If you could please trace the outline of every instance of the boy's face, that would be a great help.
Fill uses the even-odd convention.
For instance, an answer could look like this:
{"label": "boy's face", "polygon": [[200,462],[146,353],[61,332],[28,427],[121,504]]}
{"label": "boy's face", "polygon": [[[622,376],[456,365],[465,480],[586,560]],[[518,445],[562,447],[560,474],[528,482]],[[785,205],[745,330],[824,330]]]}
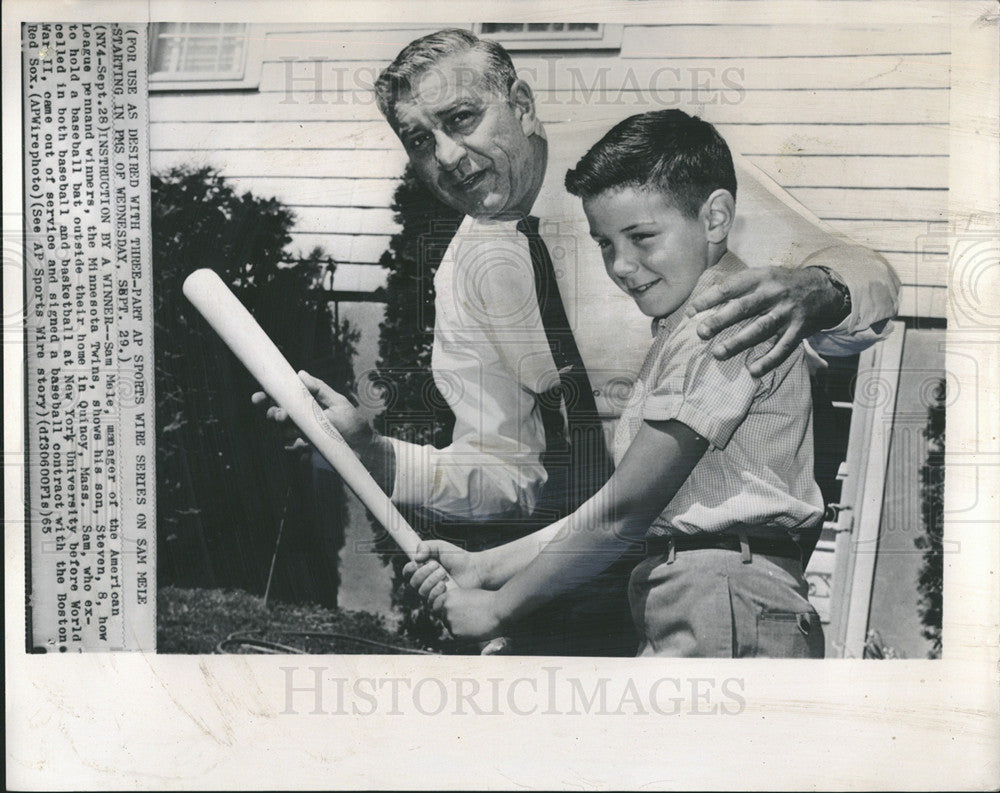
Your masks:
{"label": "boy's face", "polygon": [[584,201],[583,206],[589,221],[591,235],[600,246],[607,271],[614,282],[634,299],[642,312],[651,317],[661,317],[676,311],[691,293],[698,279],[709,264],[709,246],[704,219],[687,217],[665,196],[657,191],[627,187],[608,190]]}

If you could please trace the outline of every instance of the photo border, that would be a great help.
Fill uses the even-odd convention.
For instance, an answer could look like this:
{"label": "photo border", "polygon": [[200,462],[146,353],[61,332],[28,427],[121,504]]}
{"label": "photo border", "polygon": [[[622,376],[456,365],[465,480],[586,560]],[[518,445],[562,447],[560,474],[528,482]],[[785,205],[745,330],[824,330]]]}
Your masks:
{"label": "photo border", "polygon": [[[169,788],[525,788],[994,789],[1000,782],[997,673],[1000,614],[1000,532],[996,532],[1000,426],[996,410],[1000,355],[995,322],[956,328],[960,282],[949,284],[947,356],[975,354],[984,382],[965,384],[964,400],[948,412],[946,539],[961,542],[961,552],[946,559],[942,661],[755,661],[561,658],[553,661],[505,657],[311,656],[293,665],[289,656],[180,656],[141,654],[28,655],[24,652],[23,427],[18,421],[24,392],[22,340],[4,330],[6,679],[7,781],[10,789]],[[996,235],[1000,188],[997,17],[995,4],[986,2],[754,2],[701,3],[574,3],[572,14],[552,1],[491,5],[491,16],[553,21],[577,18],[693,21],[747,19],[816,24],[938,18],[951,21],[952,41],[949,199],[953,266],[969,238]],[[21,207],[20,21],[155,21],[159,19],[288,20],[289,3],[22,2],[3,4],[4,206]],[[462,680],[500,679],[517,707],[477,719],[474,712],[423,713],[408,704],[371,713],[336,712],[337,680],[437,679],[451,691]],[[677,714],[626,717],[571,711],[572,679],[590,693],[605,677],[621,693],[631,684],[642,698],[659,679],[679,680],[684,702]],[[482,3],[300,3],[294,6],[304,22],[334,14],[340,22],[481,18]],[[308,670],[321,667],[326,699],[320,715],[293,691],[293,714],[287,711],[287,671],[295,666],[295,685],[309,686]],[[726,680],[744,701],[737,713],[722,712],[738,700],[699,696],[710,679],[715,692]],[[553,678],[566,683],[528,715],[531,692]],[[979,293],[1000,298],[995,264],[987,263]],[[947,519],[950,507],[963,506],[961,521]],[[6,211],[3,234],[19,217]],[[5,318],[12,290],[5,287]]]}

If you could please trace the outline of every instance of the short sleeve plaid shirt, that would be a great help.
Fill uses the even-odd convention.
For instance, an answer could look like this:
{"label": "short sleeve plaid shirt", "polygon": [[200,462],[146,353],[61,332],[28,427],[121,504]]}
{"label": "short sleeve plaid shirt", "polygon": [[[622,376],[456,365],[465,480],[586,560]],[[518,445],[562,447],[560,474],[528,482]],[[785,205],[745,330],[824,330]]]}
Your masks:
{"label": "short sleeve plaid shirt", "polygon": [[[720,533],[750,527],[749,533],[765,534],[814,526],[821,520],[824,504],[813,474],[813,443],[810,380],[802,344],[777,369],[758,379],[748,374],[747,363],[764,355],[769,345],[759,345],[726,361],[716,360],[709,351],[715,340],[706,342],[695,333],[699,319],[684,316],[688,303],[703,291],[746,266],[732,253],[726,253],[721,260],[703,273],[685,304],[671,315],[654,321],[654,339],[616,431],[614,450],[616,464],[620,462],[644,420],[681,422],[709,441],[709,447],[684,484],[650,528],[650,535]],[[736,334],[746,322],[721,332],[718,340]]]}

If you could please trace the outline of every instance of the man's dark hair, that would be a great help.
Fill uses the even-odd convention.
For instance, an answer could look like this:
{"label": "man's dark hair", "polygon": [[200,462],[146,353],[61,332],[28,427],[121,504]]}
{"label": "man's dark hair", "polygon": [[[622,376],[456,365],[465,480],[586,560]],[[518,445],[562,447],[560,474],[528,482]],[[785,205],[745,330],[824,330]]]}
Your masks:
{"label": "man's dark hair", "polygon": [[480,52],[485,56],[485,67],[481,75],[469,75],[467,79],[480,81],[483,88],[496,92],[501,98],[507,98],[511,87],[516,79],[516,71],[508,53],[501,45],[493,41],[481,39],[464,29],[444,29],[415,40],[406,46],[389,66],[381,72],[374,86],[377,105],[385,118],[396,129],[395,105],[398,100],[410,92],[414,80],[446,57],[471,51]]}
{"label": "man's dark hair", "polygon": [[717,189],[726,189],[735,198],[737,185],[731,153],[726,143],[710,123],[672,108],[632,116],[617,124],[596,143],[566,175],[565,184],[570,193],[582,198],[590,198],[610,189],[631,187],[657,190],[669,196],[680,212],[689,217],[696,217],[707,198]]}

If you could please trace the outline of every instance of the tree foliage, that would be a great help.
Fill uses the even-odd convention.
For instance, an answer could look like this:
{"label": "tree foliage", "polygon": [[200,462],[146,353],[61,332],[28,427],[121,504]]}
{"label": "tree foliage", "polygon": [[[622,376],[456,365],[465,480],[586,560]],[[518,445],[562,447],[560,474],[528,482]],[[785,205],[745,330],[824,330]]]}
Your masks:
{"label": "tree foliage", "polygon": [[935,387],[933,402],[929,408],[924,435],[928,442],[927,459],[920,472],[922,512],[924,534],[915,540],[915,546],[923,551],[923,563],[918,577],[919,611],[923,627],[922,635],[932,644],[928,657],[939,658],[942,650],[941,628],[942,624],[943,560],[943,519],[945,432],[945,415],[946,387],[943,378]]}
{"label": "tree foliage", "polygon": [[[380,258],[380,264],[388,269],[385,318],[382,324],[375,383],[382,393],[385,409],[376,419],[376,430],[415,443],[430,443],[441,448],[450,442],[454,417],[434,383],[431,370],[431,354],[434,324],[434,295],[433,278],[448,245],[464,215],[437,200],[408,168],[395,192],[392,208],[402,229],[391,238],[388,251]],[[379,528],[375,527],[378,549],[394,568],[392,603],[402,614],[401,631],[425,645],[443,648],[441,624],[424,608],[420,599],[405,583],[399,572],[406,560]],[[403,509],[405,516],[418,531],[427,536],[430,528],[424,515],[417,509]]]}
{"label": "tree foliage", "polygon": [[347,515],[343,488],[331,472],[318,470],[307,460],[291,461],[274,432],[249,403],[256,384],[182,295],[181,284],[189,273],[204,266],[215,270],[249,309],[294,366],[307,369],[339,389],[354,389],[352,362],[357,334],[345,323],[334,325],[321,288],[329,267],[320,248],[289,266],[286,260],[295,216],[278,201],[238,192],[212,169],[177,168],[152,177],[153,253],[157,415],[158,576],[162,585],[237,587],[259,593],[264,591],[279,525],[283,524],[282,547],[272,592],[279,599],[336,605],[337,559]]}

